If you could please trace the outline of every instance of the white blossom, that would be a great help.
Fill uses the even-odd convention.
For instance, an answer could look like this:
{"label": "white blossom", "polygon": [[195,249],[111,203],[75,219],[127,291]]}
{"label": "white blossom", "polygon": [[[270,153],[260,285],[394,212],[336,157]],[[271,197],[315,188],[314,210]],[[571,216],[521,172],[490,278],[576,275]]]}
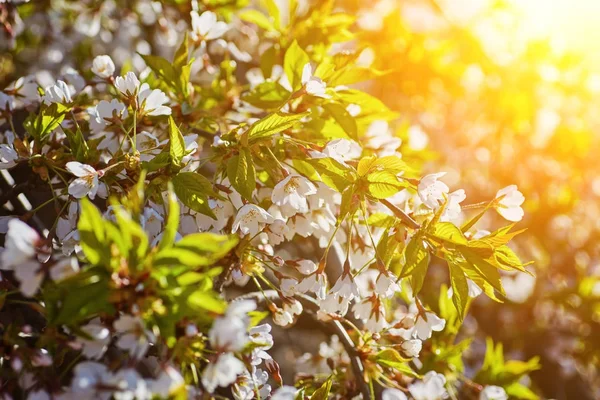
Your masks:
{"label": "white blossom", "polygon": [[401,345],[402,352],[407,356],[412,358],[413,357],[418,357],[420,352],[422,348],[422,341],[418,339],[408,339],[410,340],[405,340]]}
{"label": "white blossom", "polygon": [[115,66],[113,61],[110,56],[106,55],[99,55],[94,58],[92,65],[91,71],[96,75],[101,78],[107,78],[112,77],[115,71]]}
{"label": "white blossom", "polygon": [[150,331],[146,329],[143,321],[141,318],[128,315],[122,315],[112,324],[119,335],[119,338],[116,344],[119,348],[129,352],[134,359],[141,359],[146,353],[150,345],[155,339],[154,334]]}
{"label": "white blossom", "polygon": [[139,106],[143,113],[150,116],[171,115],[171,108],[165,105],[169,100],[168,96],[165,93],[158,89],[151,90],[148,84],[144,82],[139,89],[138,100]]}
{"label": "white blossom", "polygon": [[508,396],[506,392],[502,387],[490,385],[484,388],[480,393],[479,400],[508,400]]}
{"label": "white blossom", "polygon": [[295,175],[291,174],[285,178],[274,187],[271,197],[273,203],[279,207],[284,217],[288,217],[298,213],[306,213],[308,210],[308,206],[307,197],[316,194],[317,192],[315,185],[307,179],[299,175]]}
{"label": "white blossom", "polygon": [[140,86],[140,82],[134,72],[129,71],[124,77],[118,76],[115,80],[115,87],[125,96],[131,97],[136,95]]}
{"label": "white blossom", "polygon": [[18,154],[13,147],[5,144],[0,144],[0,169],[9,169],[17,165],[17,161],[19,158]]}
{"label": "white blossom", "polygon": [[440,374],[434,371],[429,371],[424,377],[422,381],[418,381],[408,386],[409,391],[415,400],[441,400],[447,397],[447,393],[445,386],[446,380],[443,374]]}
{"label": "white blossom", "polygon": [[523,218],[524,212],[521,206],[525,199],[522,193],[518,190],[516,185],[510,185],[498,191],[496,195],[496,199],[501,198],[498,202],[495,208],[500,215],[507,220],[513,222],[518,222]]}
{"label": "white blossom", "polygon": [[54,103],[59,103],[66,104],[72,102],[71,91],[68,86],[64,81],[58,80],[55,84],[50,86],[46,87],[44,91],[44,95],[42,99],[44,102],[49,104]]}
{"label": "white blossom", "polygon": [[226,387],[233,383],[237,378],[237,376],[243,373],[246,369],[242,361],[238,359],[231,353],[224,353],[219,356],[215,363],[209,363],[203,372],[201,380],[204,387],[210,393],[214,392],[217,387]]}
{"label": "white blossom", "polygon": [[427,175],[420,180],[418,187],[418,194],[423,203],[428,207],[432,209],[437,209],[442,201],[443,202],[449,191],[448,185],[438,180],[447,173],[444,172]]}
{"label": "white blossom", "polygon": [[405,393],[398,389],[391,388],[387,388],[382,392],[381,399],[384,400],[408,400],[408,399]]}
{"label": "white blossom", "polygon": [[316,97],[327,98],[332,97],[326,93],[326,84],[319,78],[313,75],[312,66],[308,63],[304,65],[301,78],[301,82],[303,86],[306,93]]}
{"label": "white blossom", "polygon": [[215,13],[211,11],[204,11],[200,16],[197,12],[193,11],[191,13],[191,18],[192,30],[190,36],[192,40],[197,41],[213,40],[222,36],[229,28],[228,24],[221,21],[217,21],[217,17]]}
{"label": "white blossom", "polygon": [[41,239],[37,231],[32,228],[24,222],[15,218],[8,221],[8,230],[5,242],[5,249],[0,255],[2,262],[2,269],[11,269],[11,267],[17,266],[33,258],[36,254],[36,248],[39,244]]}
{"label": "white blossom", "polygon": [[71,182],[68,188],[69,194],[78,199],[88,196],[92,199],[94,199],[99,189],[99,179],[100,173],[89,165],[74,161],[66,163],[67,170],[78,178]]}
{"label": "white blossom", "polygon": [[262,208],[253,204],[245,204],[238,212],[232,226],[232,234],[239,230],[245,235],[249,234],[252,236],[257,234],[264,228],[265,224],[272,223],[274,222],[274,218],[266,211]]}
{"label": "white blossom", "polygon": [[413,336],[422,340],[425,340],[430,338],[432,334],[432,331],[441,331],[444,329],[446,320],[439,318],[434,312],[426,311],[424,317],[422,314],[418,314],[415,323]]}
{"label": "white blossom", "polygon": [[272,394],[271,400],[295,400],[296,394],[298,391],[295,387],[289,386],[282,386]]}
{"label": "white blossom", "polygon": [[161,369],[159,376],[154,380],[147,380],[147,384],[152,394],[159,396],[162,398],[169,398],[169,396],[179,391],[185,384],[184,379],[179,371],[172,366],[168,365]]}
{"label": "white blossom", "polygon": [[82,346],[82,353],[85,357],[93,359],[98,359],[102,357],[106,351],[111,340],[110,330],[96,322],[90,322],[90,323],[81,327],[81,330],[91,338],[77,337],[76,342]]}

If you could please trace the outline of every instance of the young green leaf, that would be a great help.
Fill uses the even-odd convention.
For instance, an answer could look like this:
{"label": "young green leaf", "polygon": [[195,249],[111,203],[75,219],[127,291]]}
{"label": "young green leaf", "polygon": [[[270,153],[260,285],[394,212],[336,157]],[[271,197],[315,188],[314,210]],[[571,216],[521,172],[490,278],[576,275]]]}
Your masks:
{"label": "young green leaf", "polygon": [[469,292],[467,279],[462,269],[460,264],[452,261],[448,261],[449,272],[451,285],[453,293],[452,300],[458,312],[461,322],[464,318],[469,299],[468,292]]}
{"label": "young green leaf", "polygon": [[179,225],[179,217],[180,209],[178,201],[173,188],[173,184],[169,182],[168,187],[168,208],[167,221],[165,227],[164,233],[159,245],[159,250],[165,249],[170,247],[174,242],[177,232]]}
{"label": "young green leaf", "polygon": [[294,91],[300,89],[302,85],[301,79],[304,66],[310,62],[310,59],[306,52],[299,46],[295,39],[287,50],[284,57],[284,71]]}
{"label": "young green leaf", "polygon": [[87,198],[83,198],[80,203],[81,213],[78,224],[78,228],[81,246],[84,253],[89,262],[94,265],[103,264],[107,265],[110,261],[110,255],[106,244],[107,236],[105,229],[106,222],[103,219],[99,211]]}
{"label": "young green leaf", "polygon": [[251,201],[252,199],[252,195],[256,187],[256,173],[255,168],[249,148],[241,148],[239,154],[229,159],[227,165],[227,175],[232,185],[246,200]]}
{"label": "young green leaf", "polygon": [[265,138],[282,132],[285,130],[290,128],[296,124],[302,118],[310,113],[288,114],[280,112],[275,113],[272,113],[254,123],[249,129],[247,133],[250,142]]}
{"label": "young green leaf", "polygon": [[182,134],[179,129],[176,125],[174,120],[172,116],[169,116],[168,126],[169,138],[169,154],[172,165],[176,167],[180,167],[182,159],[185,155],[185,142]]}
{"label": "young green leaf", "polygon": [[208,195],[214,196],[215,194],[212,188],[212,185],[208,179],[198,173],[190,172],[183,172],[176,175],[172,180],[175,193],[181,202],[191,209],[216,219],[216,217],[213,212],[208,203]]}

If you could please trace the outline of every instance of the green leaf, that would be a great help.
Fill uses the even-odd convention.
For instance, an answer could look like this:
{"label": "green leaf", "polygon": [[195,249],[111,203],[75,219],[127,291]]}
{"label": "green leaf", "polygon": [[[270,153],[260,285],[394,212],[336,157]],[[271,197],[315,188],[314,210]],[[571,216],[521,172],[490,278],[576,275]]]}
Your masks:
{"label": "green leaf", "polygon": [[196,309],[200,309],[212,312],[219,314],[223,314],[227,307],[227,303],[214,292],[206,291],[195,291],[188,297],[187,301],[189,306]]}
{"label": "green leaf", "polygon": [[252,195],[256,187],[256,173],[255,168],[249,148],[241,148],[238,156],[234,156],[229,159],[227,165],[227,175],[234,188],[248,201],[252,201]]}
{"label": "green leaf", "polygon": [[401,277],[406,277],[410,276],[410,281],[414,296],[417,295],[420,291],[427,273],[430,260],[430,255],[421,236],[417,234],[409,242],[405,250],[405,258],[406,262],[401,274]]}
{"label": "green leaf", "polygon": [[208,195],[214,195],[212,185],[208,179],[198,173],[190,172],[183,172],[176,175],[172,180],[175,193],[181,202],[189,208],[196,211],[216,219],[216,217],[213,212],[208,203]]}
{"label": "green leaf", "polygon": [[372,227],[385,228],[390,228],[396,224],[396,218],[390,215],[381,212],[377,212],[370,215],[367,221],[368,225]]}
{"label": "green leaf", "polygon": [[158,170],[166,167],[172,164],[172,160],[170,152],[165,151],[165,148],[163,151],[149,161],[148,162],[144,161],[142,163],[142,168],[148,172],[154,172]]}
{"label": "green leaf", "polygon": [[140,54],[149,68],[157,75],[157,77],[165,81],[165,83],[173,89],[177,87],[179,83],[179,78],[173,64],[169,61],[164,58],[159,56],[149,55],[144,55]]}
{"label": "green leaf", "polygon": [[376,171],[368,174],[366,178],[368,183],[368,191],[370,195],[378,199],[384,199],[394,195],[406,186],[405,184],[399,181],[395,174],[385,170],[381,171]]}
{"label": "green leaf", "polygon": [[277,109],[287,102],[290,96],[290,92],[277,82],[270,81],[266,81],[261,83],[249,92],[245,93],[241,96],[242,100],[256,107],[263,109]]}
{"label": "green leaf", "polygon": [[159,245],[159,250],[171,247],[174,242],[177,232],[179,225],[179,217],[180,209],[178,201],[173,189],[173,184],[169,181],[168,188],[168,209],[167,220],[162,238]]}
{"label": "green leaf", "polygon": [[234,235],[222,235],[205,232],[186,236],[171,247],[161,250],[156,256],[154,262],[157,265],[182,265],[195,268],[213,265],[231,251],[238,244],[238,237]]}
{"label": "green leaf", "polygon": [[105,227],[106,223],[103,219],[99,211],[87,198],[83,198],[80,202],[81,212],[80,218],[78,224],[78,229],[80,236],[80,242],[82,249],[88,260],[92,265],[97,265],[102,263],[106,265],[110,264],[110,255],[108,251],[106,242],[107,238]]}
{"label": "green leaf", "polygon": [[173,65],[175,69],[180,69],[188,64],[189,51],[188,44],[188,33],[189,32],[185,31],[183,40],[181,44],[177,50],[174,55]]}
{"label": "green leaf", "polygon": [[39,112],[36,116],[32,114],[28,117],[24,123],[24,126],[28,133],[35,139],[40,142],[44,142],[51,132],[55,130],[60,124],[63,121],[66,114],[70,109],[70,108],[59,103],[53,103],[49,105],[42,104],[40,108]]}
{"label": "green leaf", "polygon": [[507,394],[510,398],[525,400],[538,400],[539,396],[534,393],[533,391],[522,384],[517,382],[516,382],[504,388]]}
{"label": "green leaf", "polygon": [[336,103],[328,103],[323,106],[327,113],[332,116],[335,120],[342,128],[349,137],[355,140],[358,140],[357,125],[354,117],[349,114],[345,107],[340,104]]}
{"label": "green leaf", "polygon": [[355,178],[352,169],[341,164],[332,158],[325,157],[323,158],[310,158],[306,160],[294,159],[293,162],[294,168],[301,174],[314,181],[320,181],[332,188],[341,193],[350,185],[354,182]]}
{"label": "green leaf", "polygon": [[295,40],[287,50],[284,57],[284,70],[292,88],[296,91],[302,87],[302,83],[301,81],[303,69],[306,64],[310,62],[310,59],[306,52],[299,46],[296,40]]}
{"label": "green leaf", "polygon": [[419,375],[410,368],[407,363],[411,360],[404,359],[395,349],[388,348],[379,352],[375,357],[375,361],[380,365],[391,368],[403,374],[414,377],[419,377]]}
{"label": "green leaf", "polygon": [[241,12],[237,15],[240,19],[247,22],[252,23],[265,30],[270,32],[277,31],[272,21],[264,14],[257,10],[250,9]]}
{"label": "green leaf", "polygon": [[469,299],[468,292],[469,292],[467,279],[460,265],[454,262],[448,261],[449,272],[451,285],[453,292],[452,300],[458,312],[458,316],[462,322],[466,313],[467,306]]}
{"label": "green leaf", "polygon": [[93,316],[99,312],[104,312],[111,313],[114,311],[112,306],[109,302],[110,289],[109,284],[110,278],[97,274],[90,276],[84,275],[71,282],[65,282],[64,293],[56,315],[50,323],[57,325],[65,324],[74,325]]}
{"label": "green leaf", "polygon": [[[494,289],[503,295],[505,294],[504,290],[502,286],[500,274],[497,267],[493,264],[480,253],[479,253],[474,249],[465,247],[461,247],[460,252],[465,259],[469,267],[471,267],[473,271]],[[490,295],[487,291],[486,294]],[[469,275],[472,280],[473,278]]]}
{"label": "green leaf", "polygon": [[283,132],[283,131],[292,127],[302,118],[310,113],[288,114],[280,112],[275,113],[272,113],[254,123],[249,129],[247,133],[248,137],[251,142],[261,139]]}
{"label": "green leaf", "polygon": [[310,398],[312,400],[328,400],[329,398],[330,393],[332,385],[332,380],[330,377],[328,380],[324,382],[320,388],[316,390]]}
{"label": "green leaf", "polygon": [[468,241],[460,229],[453,224],[449,222],[439,222],[433,226],[433,231],[432,233],[436,238],[441,239],[446,242],[458,245],[466,245]]}
{"label": "green leaf", "polygon": [[174,120],[172,116],[169,116],[168,128],[169,136],[169,154],[170,160],[172,165],[176,167],[180,167],[182,159],[185,155],[185,142],[182,134],[176,125]]}
{"label": "green leaf", "polygon": [[82,163],[87,163],[90,151],[89,147],[86,141],[80,128],[78,126],[77,129],[74,133],[70,130],[65,128],[63,129],[68,139],[71,152],[76,160]]}

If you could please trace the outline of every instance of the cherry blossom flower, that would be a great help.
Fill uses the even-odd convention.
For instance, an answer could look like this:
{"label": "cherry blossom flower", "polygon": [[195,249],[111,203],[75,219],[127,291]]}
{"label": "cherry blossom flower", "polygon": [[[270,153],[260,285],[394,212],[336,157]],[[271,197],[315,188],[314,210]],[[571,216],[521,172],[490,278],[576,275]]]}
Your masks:
{"label": "cherry blossom flower", "polygon": [[418,314],[415,323],[413,336],[422,340],[425,340],[430,338],[432,334],[432,331],[441,331],[444,329],[446,321],[444,319],[440,318],[433,312],[427,311],[424,317],[422,314]]}
{"label": "cherry blossom flower", "polygon": [[317,97],[326,98],[332,97],[326,93],[326,84],[319,78],[313,75],[312,66],[308,63],[304,65],[302,73],[301,80],[303,87],[307,94]]}
{"label": "cherry blossom flower", "polygon": [[391,388],[387,388],[382,392],[381,397],[382,400],[408,400],[408,399],[405,393],[398,389]]}
{"label": "cherry blossom flower", "polygon": [[271,400],[294,400],[298,391],[295,387],[289,386],[282,386],[272,394]]}
{"label": "cherry blossom flower", "polygon": [[89,165],[74,161],[66,163],[67,170],[78,178],[71,182],[68,188],[69,194],[78,199],[88,196],[90,199],[94,199],[99,189],[99,177],[103,175],[101,171],[97,171]]}
{"label": "cherry blossom flower", "polygon": [[245,204],[238,212],[234,220],[232,227],[232,234],[239,230],[245,235],[249,234],[252,236],[257,234],[264,228],[265,224],[274,223],[274,218],[269,213],[262,208],[253,204]]}
{"label": "cherry blossom flower", "polygon": [[115,86],[124,96],[128,97],[132,97],[136,95],[140,86],[140,82],[134,72],[129,72],[123,77],[116,77],[115,82]]}
{"label": "cherry blossom flower", "polygon": [[242,361],[238,359],[231,353],[224,353],[219,356],[216,362],[209,363],[203,372],[201,378],[202,384],[206,390],[210,393],[214,392],[217,387],[225,387],[236,381],[238,375],[242,374],[246,369]]}
{"label": "cherry blossom flower", "polygon": [[509,221],[514,222],[522,221],[521,220],[525,214],[521,206],[525,199],[522,193],[518,190],[516,185],[510,185],[498,191],[496,195],[496,199],[500,198],[495,207],[496,211],[504,218]]}
{"label": "cherry blossom flower", "polygon": [[111,101],[101,100],[95,107],[91,107],[87,110],[90,115],[90,126],[95,133],[101,132],[108,125],[115,121],[118,123],[118,120],[123,121],[128,115],[127,107],[117,99],[112,99]]}
{"label": "cherry blossom flower", "polygon": [[410,340],[406,340],[401,344],[401,348],[404,355],[408,357],[418,357],[420,352],[422,348],[422,341],[418,339],[408,339]]}
{"label": "cherry blossom flower", "polygon": [[363,321],[364,325],[364,328],[372,332],[379,332],[388,326],[385,316],[385,310],[382,303],[376,298],[372,299],[364,299],[363,301],[355,303],[353,307],[353,311],[356,318]]}
{"label": "cherry blossom flower", "polygon": [[163,104],[170,102],[169,99],[165,93],[158,89],[151,90],[148,84],[144,82],[139,89],[138,102],[141,112],[150,116],[171,115],[171,108]]}
{"label": "cherry blossom flower", "polygon": [[77,258],[73,257],[70,257],[59,260],[50,268],[49,275],[53,281],[58,282],[73,276],[79,272],[79,264]]}
{"label": "cherry blossom flower", "polygon": [[76,338],[76,342],[82,346],[82,353],[85,357],[93,359],[98,359],[102,357],[106,351],[111,340],[110,330],[96,322],[91,322],[88,324],[81,327],[81,330],[88,335],[90,339],[79,337]]}
{"label": "cherry blossom flower", "polygon": [[129,352],[134,359],[140,359],[145,355],[150,345],[155,339],[154,334],[145,328],[144,322],[141,318],[128,315],[122,315],[112,324],[116,331],[120,335],[116,345],[120,348]]}
{"label": "cherry blossom flower", "polygon": [[64,81],[58,80],[55,84],[50,86],[46,87],[44,91],[45,93],[42,99],[42,101],[49,104],[54,103],[58,103],[67,104],[72,102],[71,91],[68,86]]}
{"label": "cherry blossom flower", "polygon": [[74,371],[74,376],[71,382],[70,388],[73,393],[84,398],[98,398],[103,400],[107,400],[111,397],[111,393],[106,391],[102,391],[102,386],[108,382],[112,378],[112,374],[110,373],[105,365],[95,362],[87,361],[76,364]]}
{"label": "cherry blossom flower", "polygon": [[396,279],[388,273],[381,272],[378,276],[375,282],[375,293],[384,298],[389,298],[394,296],[396,292],[400,291],[400,286],[396,283]]}
{"label": "cherry blossom flower", "polygon": [[190,12],[191,18],[192,30],[190,36],[191,39],[197,42],[216,39],[222,36],[229,28],[228,24],[221,21],[217,21],[217,15],[211,11],[204,11],[200,16],[196,11]]}
{"label": "cherry blossom flower", "polygon": [[460,203],[466,199],[466,195],[464,189],[459,189],[449,194],[445,210],[441,217],[441,221],[453,221],[457,219],[460,215],[462,210],[460,204]]}
{"label": "cherry blossom flower", "polygon": [[437,209],[442,201],[443,202],[449,191],[448,185],[438,180],[447,173],[444,172],[427,175],[420,180],[418,187],[418,194],[423,203],[428,207],[432,209]]}
{"label": "cherry blossom flower", "polygon": [[0,144],[0,169],[9,169],[17,165],[17,161],[19,158],[18,153],[12,148],[14,147],[4,144]]}
{"label": "cherry blossom flower", "polygon": [[0,255],[2,263],[2,269],[10,269],[13,267],[18,266],[31,259],[36,255],[36,249],[41,243],[41,238],[37,232],[24,222],[18,219],[11,219],[8,223],[8,230],[6,238],[4,251]]}
{"label": "cherry blossom flower", "polygon": [[[31,75],[21,77],[16,80],[9,85],[5,90],[12,92],[16,100],[21,102],[24,106],[30,105],[40,100],[40,96],[38,90],[38,84],[36,81],[35,76]],[[0,110],[2,107],[2,102],[0,99]],[[0,98],[2,95],[0,92]]]}
{"label": "cherry blossom flower", "polygon": [[179,371],[171,365],[162,366],[159,376],[154,380],[147,380],[146,382],[151,393],[162,398],[168,398],[172,395],[180,390],[185,384],[184,379]]}
{"label": "cherry blossom flower", "polygon": [[346,160],[347,161],[356,159],[361,156],[362,152],[362,148],[359,144],[354,141],[346,139],[336,139],[327,143],[325,147],[322,152],[326,156],[332,158],[341,163],[345,165]]}
{"label": "cherry blossom flower", "polygon": [[409,392],[415,400],[441,400],[447,397],[447,393],[445,386],[446,380],[443,374],[440,374],[434,371],[428,371],[425,375],[422,381],[418,381],[408,386]]}
{"label": "cherry blossom flower", "polygon": [[5,93],[1,91],[0,92],[0,111],[10,111],[14,109],[14,97]]}
{"label": "cherry blossom flower", "polygon": [[274,187],[271,197],[273,203],[279,207],[284,217],[288,217],[298,213],[306,213],[308,210],[308,206],[307,197],[316,194],[317,192],[315,185],[309,180],[299,175],[295,175],[291,174],[285,178]]}
{"label": "cherry blossom flower", "polygon": [[115,66],[113,61],[110,56],[106,55],[100,55],[95,57],[92,63],[91,71],[96,75],[101,78],[107,78],[112,77],[115,71]]}
{"label": "cherry blossom flower", "polygon": [[480,393],[479,400],[508,400],[508,396],[506,392],[502,387],[490,385],[484,388]]}

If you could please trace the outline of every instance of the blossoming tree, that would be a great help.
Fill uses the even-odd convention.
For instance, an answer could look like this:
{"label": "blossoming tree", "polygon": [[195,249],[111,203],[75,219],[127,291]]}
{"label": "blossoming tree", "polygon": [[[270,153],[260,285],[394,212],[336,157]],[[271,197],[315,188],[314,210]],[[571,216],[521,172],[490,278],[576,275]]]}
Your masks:
{"label": "blossoming tree", "polygon": [[[108,5],[55,5],[60,13],[78,12],[75,40],[99,35],[129,24],[141,29],[156,22],[166,27],[155,43],[172,54],[165,58],[142,46],[124,45],[133,63],[115,63],[112,56],[94,52],[77,60],[77,68],[57,72],[45,86],[35,71],[0,90],[0,116],[6,125],[0,146],[0,166],[7,175],[19,170],[27,182],[16,184],[2,199],[14,209],[19,193],[29,186],[47,195],[41,203],[3,218],[6,235],[1,264],[3,394],[38,399],[61,398],[111,398],[362,399],[536,398],[520,379],[538,366],[536,361],[504,361],[502,346],[489,341],[483,367],[467,372],[461,358],[471,341],[460,329],[473,297],[484,295],[498,302],[504,297],[499,270],[530,272],[507,244],[521,232],[513,227],[523,216],[523,195],[511,185],[486,202],[462,206],[468,197],[463,189],[451,191],[441,172],[422,176],[417,165],[403,158],[403,143],[386,128],[373,135],[373,127],[392,125],[398,116],[378,99],[356,88],[358,83],[386,73],[366,66],[360,49],[351,47],[353,17],[335,10],[332,2],[280,4],[269,0],[249,8],[239,2],[140,2],[120,16]],[[328,337],[321,347],[299,358],[297,367],[272,357],[275,329],[294,330],[303,321]],[[43,6],[10,2],[2,6],[4,24],[51,14]],[[432,259],[443,260],[448,284],[424,291]],[[493,231],[477,230],[479,219],[496,211],[509,222]],[[48,227],[35,222],[41,214],[53,216]]]}

